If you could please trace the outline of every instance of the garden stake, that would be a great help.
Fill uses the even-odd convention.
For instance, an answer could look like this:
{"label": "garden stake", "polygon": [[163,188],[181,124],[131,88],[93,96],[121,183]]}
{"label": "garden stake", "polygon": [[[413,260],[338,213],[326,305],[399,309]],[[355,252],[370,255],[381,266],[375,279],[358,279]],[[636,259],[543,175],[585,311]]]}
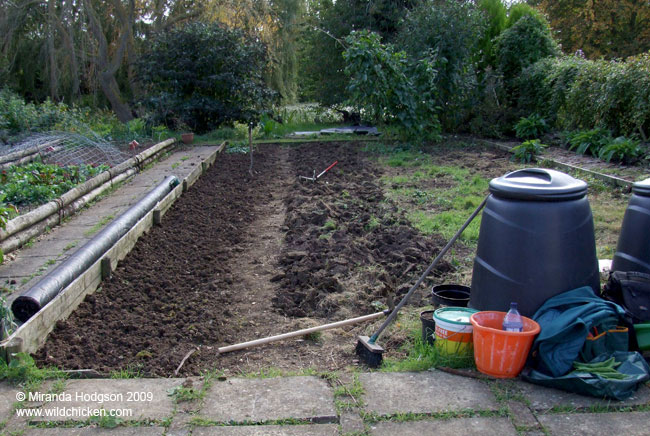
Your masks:
{"label": "garden stake", "polygon": [[300,176],[299,177],[303,179],[310,180],[315,182],[317,180],[338,163],[338,161],[336,161],[328,167],[319,174],[316,176],[315,170],[313,171],[313,175],[312,177]]}
{"label": "garden stake", "polygon": [[375,333],[371,337],[365,336],[359,336],[356,351],[357,355],[370,367],[377,367],[382,363],[384,349],[375,342],[383,331],[395,318],[400,309],[405,305],[409,298],[413,293],[421,284],[426,277],[437,264],[462,233],[484,207],[489,197],[489,194],[474,211],[459,230],[456,233],[424,272],[413,286],[392,311],[388,317]]}

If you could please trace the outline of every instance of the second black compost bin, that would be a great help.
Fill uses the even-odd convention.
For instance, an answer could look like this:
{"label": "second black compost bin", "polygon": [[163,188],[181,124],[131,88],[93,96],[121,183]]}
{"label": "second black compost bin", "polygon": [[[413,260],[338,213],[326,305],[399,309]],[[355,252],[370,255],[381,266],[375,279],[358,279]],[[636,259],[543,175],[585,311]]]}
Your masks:
{"label": "second black compost bin", "polygon": [[586,196],[587,183],[555,170],[533,168],[515,171],[491,181],[489,187],[491,195],[483,212],[476,257],[474,262],[470,302],[470,307],[481,310],[507,311],[511,302],[517,302],[522,315],[530,317],[549,298],[566,291],[587,285],[598,291],[599,287],[599,274],[592,213]]}
{"label": "second black compost bin", "polygon": [[624,217],[615,255],[614,254],[611,271],[636,271],[650,274],[650,178],[633,185],[632,189],[633,193],[629,201]]}

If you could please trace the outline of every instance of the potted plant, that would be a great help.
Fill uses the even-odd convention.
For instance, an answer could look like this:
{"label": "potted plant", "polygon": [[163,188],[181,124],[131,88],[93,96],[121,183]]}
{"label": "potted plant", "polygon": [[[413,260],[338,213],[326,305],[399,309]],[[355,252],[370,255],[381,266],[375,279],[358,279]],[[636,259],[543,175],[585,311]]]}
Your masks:
{"label": "potted plant", "polygon": [[193,142],[194,138],[194,133],[190,132],[188,133],[182,133],[181,135],[181,139],[184,144],[190,144]]}

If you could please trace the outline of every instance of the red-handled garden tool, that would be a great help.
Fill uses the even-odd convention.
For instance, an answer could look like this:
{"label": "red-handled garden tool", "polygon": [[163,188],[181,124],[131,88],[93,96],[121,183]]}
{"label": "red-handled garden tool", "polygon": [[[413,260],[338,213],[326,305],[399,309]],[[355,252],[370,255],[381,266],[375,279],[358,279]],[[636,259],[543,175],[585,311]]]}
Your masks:
{"label": "red-handled garden tool", "polygon": [[328,171],[336,165],[337,165],[338,161],[336,161],[333,163],[320,173],[321,174],[316,175],[315,170],[313,172],[313,176],[311,177],[304,176],[300,176],[300,178],[313,181],[315,182],[317,180],[322,176]]}

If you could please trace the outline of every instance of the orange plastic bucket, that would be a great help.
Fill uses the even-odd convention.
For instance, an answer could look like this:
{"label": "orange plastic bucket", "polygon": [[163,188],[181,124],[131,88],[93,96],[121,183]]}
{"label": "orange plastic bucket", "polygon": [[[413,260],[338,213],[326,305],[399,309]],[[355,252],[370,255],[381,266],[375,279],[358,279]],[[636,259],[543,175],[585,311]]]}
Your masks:
{"label": "orange plastic bucket", "polygon": [[473,327],[474,357],[477,368],[482,373],[498,378],[512,378],[517,376],[523,368],[535,337],[540,331],[540,325],[531,319],[522,316],[523,332],[508,332],[502,330],[502,323],[506,312],[490,311],[475,312],[469,319]]}

